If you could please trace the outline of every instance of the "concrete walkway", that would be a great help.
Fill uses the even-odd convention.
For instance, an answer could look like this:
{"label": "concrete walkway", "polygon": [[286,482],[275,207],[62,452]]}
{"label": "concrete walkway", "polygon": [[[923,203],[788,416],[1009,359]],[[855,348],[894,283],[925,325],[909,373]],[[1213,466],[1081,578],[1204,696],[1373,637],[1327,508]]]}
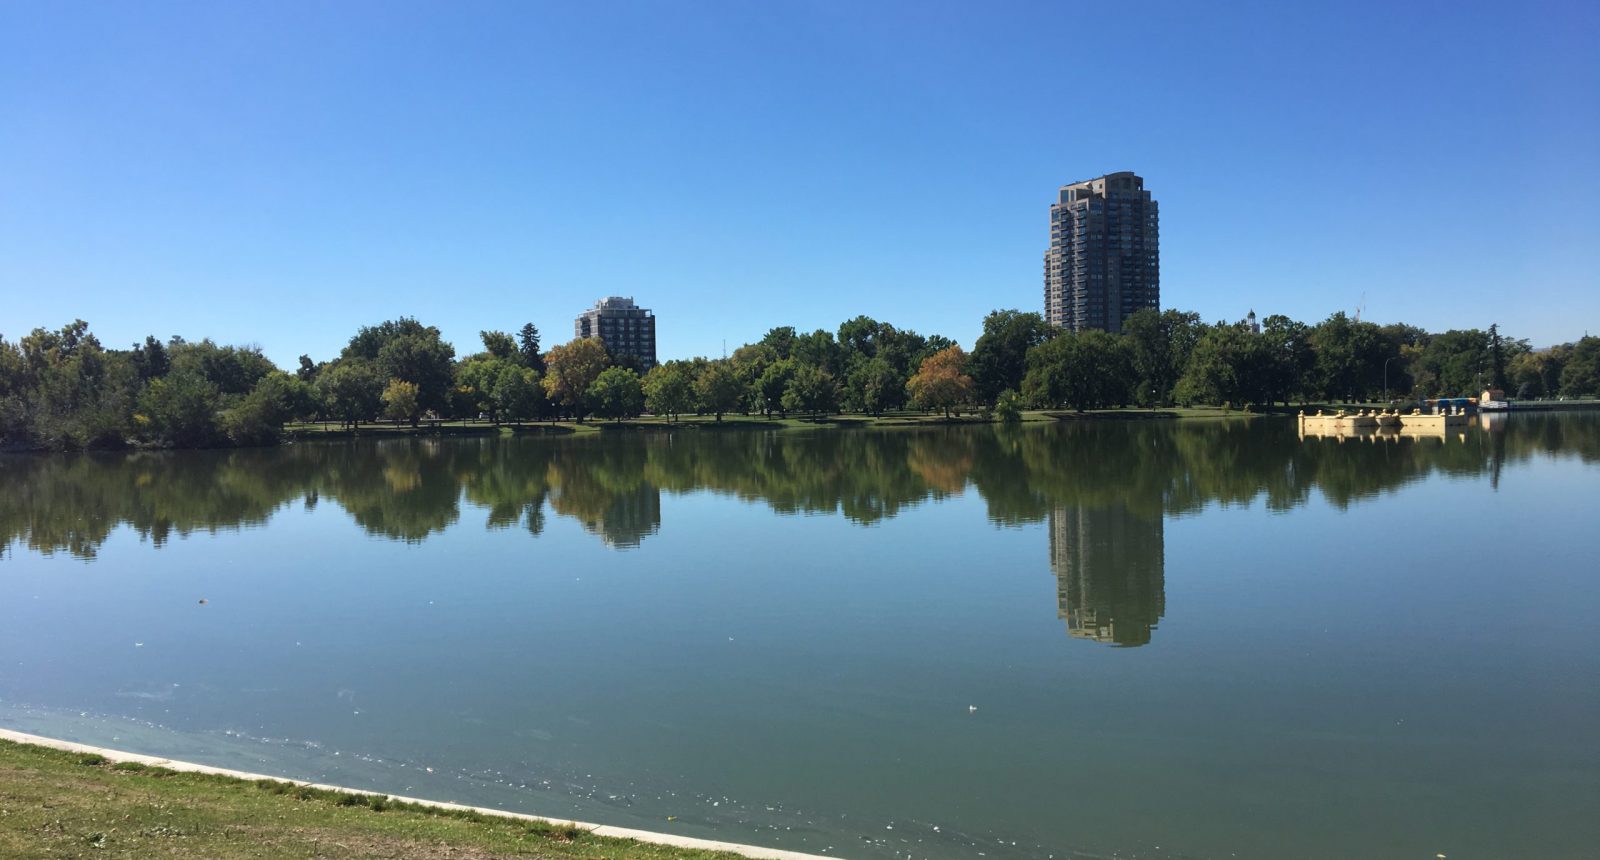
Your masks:
{"label": "concrete walkway", "polygon": [[469,811],[512,819],[558,825],[573,825],[599,836],[635,840],[641,842],[690,849],[726,852],[760,860],[840,860],[835,857],[681,836],[672,834],[549,818],[482,807],[476,807],[288,779],[109,749],[71,742],[0,728],[0,739],[35,745],[69,752],[99,755],[112,762],[130,762],[177,771],[209,774],[248,780],[273,780],[295,785],[359,795],[387,797],[395,800],[444,810]]}

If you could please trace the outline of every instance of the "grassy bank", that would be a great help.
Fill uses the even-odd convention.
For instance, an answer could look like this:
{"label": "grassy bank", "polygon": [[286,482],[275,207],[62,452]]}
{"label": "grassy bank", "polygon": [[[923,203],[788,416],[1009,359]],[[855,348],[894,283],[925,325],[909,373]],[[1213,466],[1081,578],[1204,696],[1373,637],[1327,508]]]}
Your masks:
{"label": "grassy bank", "polygon": [[736,855],[684,849],[596,836],[573,826],[549,825],[463,811],[440,810],[367,796],[298,787],[290,783],[178,772],[0,740],[0,858],[58,857],[315,858],[569,858],[740,860]]}
{"label": "grassy bank", "polygon": [[[549,434],[562,435],[624,431],[697,430],[798,430],[943,426],[999,423],[995,419],[970,413],[948,418],[941,415],[907,411],[875,416],[855,414],[836,414],[818,418],[796,416],[767,418],[757,415],[727,414],[720,422],[711,416],[686,415],[674,420],[653,416],[616,421],[593,418],[580,422],[564,421],[498,425],[481,421],[451,421],[431,423],[414,428],[406,424],[370,423],[353,430],[331,423],[292,424],[285,428],[290,439],[318,439],[420,435],[442,435]],[[1104,409],[1075,412],[1068,410],[1027,411],[1021,415],[1024,423],[1090,419],[1178,419],[1248,417],[1248,413],[1212,407],[1189,407],[1164,409]]]}

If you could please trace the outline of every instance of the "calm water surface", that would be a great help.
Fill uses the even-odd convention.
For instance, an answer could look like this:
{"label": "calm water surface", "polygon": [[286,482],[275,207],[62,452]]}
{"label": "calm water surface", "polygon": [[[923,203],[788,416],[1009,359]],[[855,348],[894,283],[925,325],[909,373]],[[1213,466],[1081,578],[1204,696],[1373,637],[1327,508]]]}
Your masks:
{"label": "calm water surface", "polygon": [[0,726],[227,766],[524,811],[853,857],[1433,858],[1594,857],[1600,831],[1600,414],[1522,415],[1441,439],[1299,440],[1290,422],[1150,422],[870,432],[710,432],[305,444],[269,450],[0,458]]}

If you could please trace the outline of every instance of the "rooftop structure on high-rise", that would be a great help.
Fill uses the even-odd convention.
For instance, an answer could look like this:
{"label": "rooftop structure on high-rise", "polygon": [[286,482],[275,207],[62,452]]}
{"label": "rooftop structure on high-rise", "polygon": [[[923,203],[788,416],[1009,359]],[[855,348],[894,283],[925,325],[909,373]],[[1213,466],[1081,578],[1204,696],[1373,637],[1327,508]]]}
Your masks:
{"label": "rooftop structure on high-rise", "polygon": [[579,338],[599,337],[614,360],[631,358],[637,362],[641,371],[647,371],[656,365],[655,317],[650,310],[638,307],[632,298],[612,296],[598,301],[595,306],[577,317],[575,323],[575,336]]}
{"label": "rooftop structure on high-rise", "polygon": [[1050,245],[1044,256],[1044,316],[1051,324],[1077,331],[1094,328],[1119,333],[1127,316],[1143,308],[1159,309],[1159,209],[1138,175],[1124,171],[1062,186],[1050,210]]}

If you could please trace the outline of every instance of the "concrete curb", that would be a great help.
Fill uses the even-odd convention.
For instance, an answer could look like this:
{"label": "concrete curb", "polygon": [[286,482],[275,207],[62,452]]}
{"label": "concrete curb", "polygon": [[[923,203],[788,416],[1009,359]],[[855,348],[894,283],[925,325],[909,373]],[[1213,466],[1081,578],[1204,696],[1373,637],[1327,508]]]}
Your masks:
{"label": "concrete curb", "polygon": [[518,820],[564,826],[573,825],[598,836],[631,840],[680,848],[731,853],[758,860],[841,860],[836,856],[820,855],[612,826],[550,818],[483,807],[477,807],[309,782],[246,772],[86,745],[0,728],[0,739],[70,752],[99,755],[110,761],[135,763],[177,771],[215,775],[248,780],[272,780],[300,786],[358,795],[386,797],[394,800],[443,810],[468,811]]}

